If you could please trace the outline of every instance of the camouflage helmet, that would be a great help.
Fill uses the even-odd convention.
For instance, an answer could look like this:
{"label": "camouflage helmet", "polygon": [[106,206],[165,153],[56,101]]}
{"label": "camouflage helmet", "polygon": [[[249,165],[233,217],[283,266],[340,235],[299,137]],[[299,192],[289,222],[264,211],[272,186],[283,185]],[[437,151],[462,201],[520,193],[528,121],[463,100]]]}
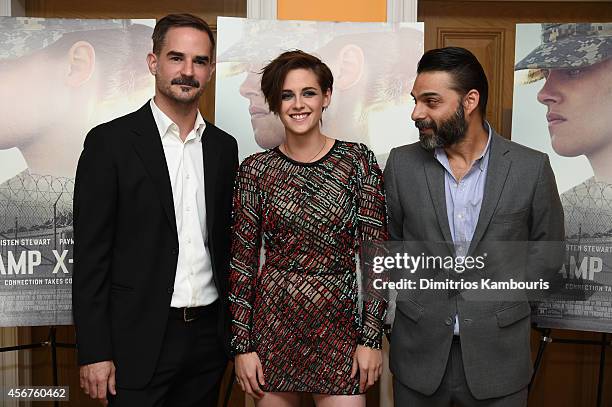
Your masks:
{"label": "camouflage helmet", "polygon": [[0,17],[0,56],[0,60],[7,59],[18,58],[44,48],[54,43],[67,33],[81,31],[86,31],[112,29],[124,29],[131,25],[130,20],[106,20],[84,19],[52,19],[21,17]]}
{"label": "camouflage helmet", "polygon": [[515,70],[530,69],[552,69],[556,68],[567,69],[589,66],[605,60],[612,56],[612,23],[550,23],[542,25],[542,31],[541,35],[542,43],[515,65]]}

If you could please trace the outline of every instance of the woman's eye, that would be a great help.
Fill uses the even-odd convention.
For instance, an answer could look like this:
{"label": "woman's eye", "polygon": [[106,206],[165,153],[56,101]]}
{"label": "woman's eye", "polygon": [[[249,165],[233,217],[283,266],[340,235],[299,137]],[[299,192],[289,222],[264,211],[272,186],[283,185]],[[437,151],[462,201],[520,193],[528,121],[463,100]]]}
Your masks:
{"label": "woman's eye", "polygon": [[306,97],[312,97],[316,96],[316,92],[314,91],[306,91],[302,94]]}
{"label": "woman's eye", "polygon": [[281,99],[284,101],[289,100],[293,97],[293,94],[291,93],[282,93],[281,95]]}

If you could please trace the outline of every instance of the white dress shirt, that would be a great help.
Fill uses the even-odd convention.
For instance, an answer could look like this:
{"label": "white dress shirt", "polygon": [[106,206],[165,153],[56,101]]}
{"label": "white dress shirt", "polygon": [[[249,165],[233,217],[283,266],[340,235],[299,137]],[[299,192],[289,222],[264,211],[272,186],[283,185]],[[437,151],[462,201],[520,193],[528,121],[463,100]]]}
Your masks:
{"label": "white dress shirt", "polygon": [[188,134],[184,142],[180,138],[179,127],[164,113],[156,105],[152,98],[150,104],[161,139],[171,183],[179,243],[179,253],[171,307],[193,307],[207,305],[215,301],[219,297],[214,283],[210,256],[207,243],[206,214],[203,165],[202,136],[206,124],[198,110],[194,128]]}

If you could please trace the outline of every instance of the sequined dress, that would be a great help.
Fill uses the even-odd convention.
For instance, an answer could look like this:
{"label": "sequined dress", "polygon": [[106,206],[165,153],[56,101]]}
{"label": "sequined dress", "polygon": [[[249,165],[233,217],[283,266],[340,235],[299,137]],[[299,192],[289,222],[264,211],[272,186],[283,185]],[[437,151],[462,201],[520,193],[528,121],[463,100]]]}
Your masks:
{"label": "sequined dress", "polygon": [[263,391],[332,394],[359,394],[359,378],[350,378],[353,355],[358,344],[380,349],[386,305],[384,296],[368,295],[364,297],[363,306],[359,308],[356,263],[356,257],[364,241],[383,241],[387,238],[385,201],[381,173],[373,153],[363,144],[336,141],[330,151],[318,161],[306,164],[294,161],[276,149],[253,155],[244,160],[238,172],[234,196],[234,216],[232,254],[230,273],[231,348],[234,354],[256,351],[262,363],[266,384]]}

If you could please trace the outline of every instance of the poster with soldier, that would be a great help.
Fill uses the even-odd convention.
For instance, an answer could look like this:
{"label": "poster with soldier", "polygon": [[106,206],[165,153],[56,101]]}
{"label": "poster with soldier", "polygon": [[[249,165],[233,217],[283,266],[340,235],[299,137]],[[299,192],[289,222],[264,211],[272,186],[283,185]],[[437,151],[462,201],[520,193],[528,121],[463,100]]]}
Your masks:
{"label": "poster with soldier", "polygon": [[534,308],[533,321],[543,327],[612,332],[612,78],[612,23],[549,23],[545,24],[518,24],[516,31],[516,54],[512,140],[548,153],[555,174],[565,214],[566,248],[564,267],[560,271],[565,282],[559,293]]}
{"label": "poster with soldier", "polygon": [[36,18],[0,17],[0,109],[3,119],[0,142],[0,326],[58,325],[71,323],[72,239],[72,201],[75,171],[85,136],[92,127],[140,107],[153,93],[153,78],[148,71],[145,57],[151,49],[152,20],[40,19]]}
{"label": "poster with soldier", "polygon": [[222,17],[218,19],[217,30],[218,35],[216,81],[216,124],[238,139],[240,160],[256,152],[276,147],[284,141],[284,128],[279,118],[270,112],[260,87],[262,68],[284,51],[299,49],[315,55],[328,65],[334,76],[333,90],[330,105],[322,116],[323,133],[333,138],[364,143],[376,154],[379,165],[383,168],[391,148],[418,140],[418,132],[409,118],[414,104],[410,94],[416,74],[416,66],[423,52],[423,23],[370,23],[258,20]]}

